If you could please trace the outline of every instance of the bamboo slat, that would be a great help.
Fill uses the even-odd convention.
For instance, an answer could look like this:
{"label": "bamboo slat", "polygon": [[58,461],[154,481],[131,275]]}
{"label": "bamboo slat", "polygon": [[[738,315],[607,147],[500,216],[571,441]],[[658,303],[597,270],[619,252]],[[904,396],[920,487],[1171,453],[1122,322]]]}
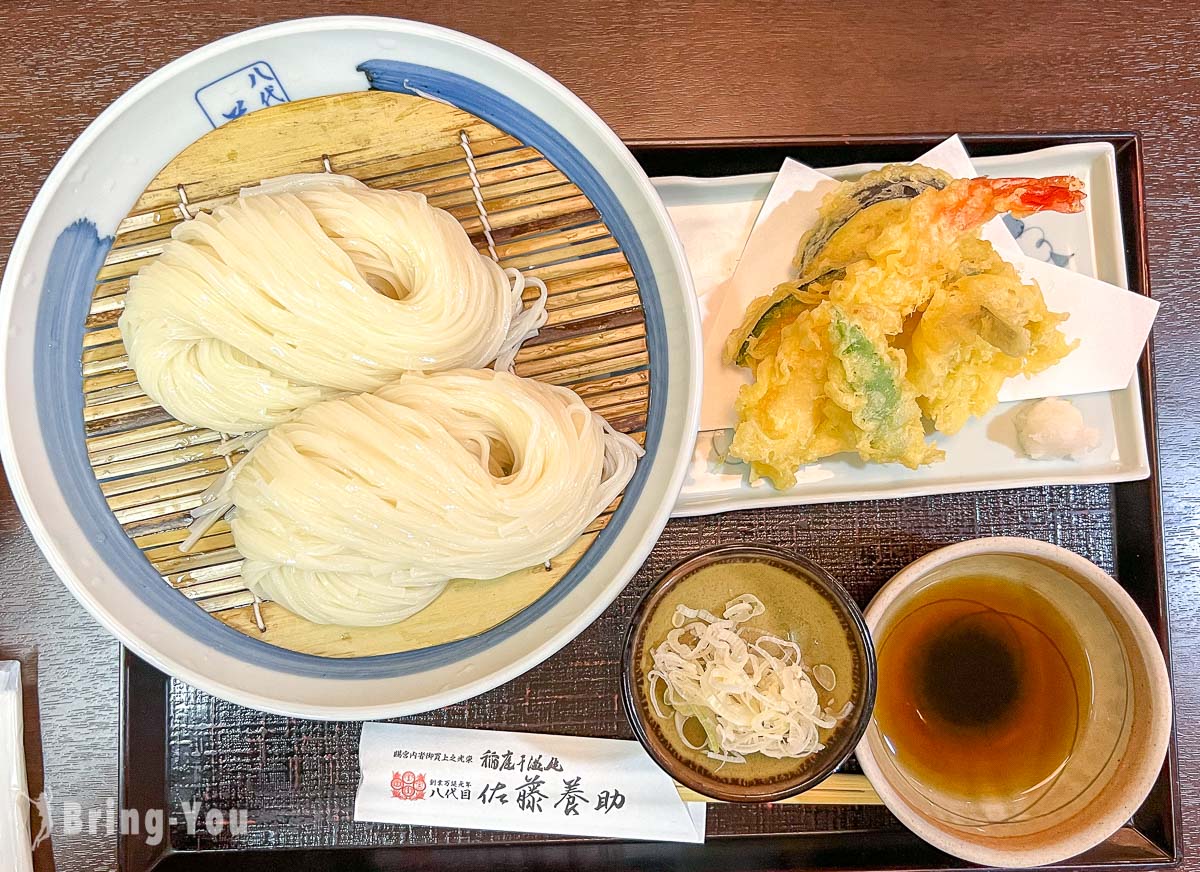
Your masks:
{"label": "bamboo slat", "polygon": [[589,199],[543,155],[481,120],[444,104],[412,96],[370,91],[288,103],[245,116],[204,136],[163,168],[118,227],[113,247],[98,276],[81,349],[87,450],[101,490],[120,523],[165,581],[217,618],[247,634],[279,646],[329,657],[367,656],[416,649],[479,634],[524,609],[556,584],[585,553],[619,504],[619,498],[547,569],[541,565],[490,581],[453,580],[440,598],[413,618],[392,627],[358,628],[313,625],[269,601],[258,610],[267,630],[260,631],[252,597],[240,578],[241,560],[228,521],[220,520],[187,552],[179,550],[202,492],[238,458],[224,456],[221,434],[177,422],[142,392],[129,365],[118,324],[132,276],[159,255],[174,229],[188,217],[180,206],[180,185],[192,214],[232,201],[240,188],[287,173],[323,171],[325,157],[332,168],[376,187],[419,191],[457,218],[482,253],[488,249],[458,133],[468,135],[499,261],[542,278],[548,284],[548,324],[518,355],[518,373],[575,387],[586,402],[641,442],[650,398],[649,361],[638,286],[619,244]]}

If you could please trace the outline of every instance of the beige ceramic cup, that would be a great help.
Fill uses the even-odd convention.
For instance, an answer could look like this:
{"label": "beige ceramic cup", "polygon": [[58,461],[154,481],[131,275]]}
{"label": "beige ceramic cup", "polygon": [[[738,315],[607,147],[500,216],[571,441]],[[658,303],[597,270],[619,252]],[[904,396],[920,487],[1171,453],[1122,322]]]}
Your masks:
{"label": "beige ceramic cup", "polygon": [[1045,788],[1011,801],[982,801],[950,795],[921,782],[898,762],[873,719],[856,751],[862,769],[890,811],[918,835],[936,847],[962,859],[993,866],[1020,867],[1044,865],[1070,858],[1101,842],[1117,831],[1143,802],[1160,771],[1170,740],[1172,701],[1168,675],[1158,640],[1136,604],[1112,577],[1087,560],[1065,549],[1035,540],[999,537],[968,541],[937,550],[903,569],[875,595],[864,615],[878,649],[884,651],[891,621],[903,613],[907,602],[937,581],[970,574],[996,575],[1021,581],[1049,601],[1078,634],[1092,669],[1093,697],[1089,715],[1077,737],[1067,764]]}

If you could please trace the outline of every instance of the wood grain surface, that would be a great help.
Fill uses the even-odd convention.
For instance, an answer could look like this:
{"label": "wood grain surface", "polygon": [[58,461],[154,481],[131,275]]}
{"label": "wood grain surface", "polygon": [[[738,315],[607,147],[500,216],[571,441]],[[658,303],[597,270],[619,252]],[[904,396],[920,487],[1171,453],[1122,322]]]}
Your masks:
{"label": "wood grain surface", "polygon": [[[37,188],[70,142],[102,108],[158,66],[214,39],[251,26],[306,14],[365,13],[414,17],[461,29],[520,54],[566,83],[627,139],[895,132],[1135,129],[1144,135],[1153,289],[1165,306],[1156,332],[1160,425],[1187,866],[1200,868],[1195,843],[1200,830],[1200,471],[1196,336],[1200,326],[1200,144],[1200,20],[1194,2],[1014,2],[972,6],[938,3],[745,3],[717,0],[592,4],[567,1],[513,4],[464,0],[439,5],[408,2],[169,2],[61,4],[9,1],[0,6],[0,160],[6,185],[0,204],[0,258],[4,258]],[[0,499],[0,656],[22,659],[27,693],[27,749],[35,792],[43,780],[59,797],[101,807],[116,794],[118,646],[67,596],[35,547],[5,489]],[[38,869],[114,869],[112,836],[56,837],[38,859]]]}

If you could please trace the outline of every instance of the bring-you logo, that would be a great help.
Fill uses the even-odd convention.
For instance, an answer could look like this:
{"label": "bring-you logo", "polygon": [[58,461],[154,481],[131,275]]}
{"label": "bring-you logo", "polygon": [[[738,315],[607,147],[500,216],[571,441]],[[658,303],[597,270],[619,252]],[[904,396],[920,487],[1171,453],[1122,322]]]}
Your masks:
{"label": "bring-you logo", "polygon": [[231,809],[209,808],[202,813],[200,800],[181,802],[177,814],[165,809],[119,809],[113,798],[108,798],[103,806],[87,806],[75,801],[56,802],[49,793],[44,792],[35,799],[19,793],[19,798],[27,802],[31,811],[32,846],[33,850],[54,835],[74,836],[84,833],[141,837],[147,845],[155,846],[161,844],[170,828],[183,824],[188,835],[197,835],[202,829],[214,838],[226,833],[236,836],[245,834],[252,822],[246,809]]}

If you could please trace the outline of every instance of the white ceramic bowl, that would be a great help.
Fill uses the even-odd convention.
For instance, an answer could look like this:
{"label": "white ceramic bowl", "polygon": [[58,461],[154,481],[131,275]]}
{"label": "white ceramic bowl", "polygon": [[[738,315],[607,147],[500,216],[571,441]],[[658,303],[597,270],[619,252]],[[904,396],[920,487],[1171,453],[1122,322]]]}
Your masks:
{"label": "white ceramic bowl", "polygon": [[[228,37],[177,60],[142,81],[105,110],[72,145],[42,187],[14,244],[0,293],[0,451],[18,504],[47,558],[72,593],[130,649],[159,668],[201,689],[247,706],[303,717],[357,719],[404,715],[447,705],[490,689],[537,665],[577,635],[614,599],[645,558],[666,521],[694,442],[700,380],[696,305],[684,256],[668,217],[643,172],[613,132],[571,92],[542,72],[503,50],[459,33],[408,21],[362,17],[329,17],[280,23]],[[653,373],[645,455],[616,515],[581,562],[541,600],[494,629],[460,642],[402,654],[338,660],[286,651],[245,636],[212,618],[161,579],[124,533],[103,500],[87,461],[83,432],[80,357],[83,324],[97,271],[118,224],[163,165],[229,114],[284,98],[294,100],[368,88],[366,63],[377,87],[420,91],[449,101],[538,148],[594,201],[625,252],[641,287]],[[245,93],[249,70],[259,70],[256,94]],[[277,87],[263,100],[261,72]]]}
{"label": "white ceramic bowl", "polygon": [[1114,834],[1143,802],[1159,774],[1171,739],[1172,699],[1167,670],[1158,641],[1137,605],[1112,577],[1081,556],[1042,541],[998,536],[969,541],[936,550],[899,571],[875,596],[864,614],[879,653],[881,682],[888,634],[912,598],[944,579],[972,575],[999,576],[1020,582],[1048,603],[1077,633],[1093,674],[1089,717],[1080,727],[1067,761],[1054,778],[1014,800],[985,802],[953,796],[907,772],[891,751],[875,719],[855,751],[862,769],[889,809],[918,835],[936,847],[963,859],[992,866],[1019,867],[1047,865],[1079,854]]}

